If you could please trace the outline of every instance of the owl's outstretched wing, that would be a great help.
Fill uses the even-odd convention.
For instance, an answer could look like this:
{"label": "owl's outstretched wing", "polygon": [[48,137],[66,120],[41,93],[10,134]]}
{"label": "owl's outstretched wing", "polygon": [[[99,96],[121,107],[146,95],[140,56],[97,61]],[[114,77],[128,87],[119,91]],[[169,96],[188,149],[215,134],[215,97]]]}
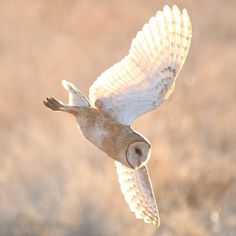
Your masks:
{"label": "owl's outstretched wing", "polygon": [[176,78],[187,56],[190,45],[192,33],[190,19],[185,8],[181,13],[177,6],[170,7],[165,6],[163,11],[158,11],[156,15],[150,19],[148,23],[143,26],[142,30],[138,32],[136,36],[133,40],[128,55],[119,62],[108,69],[100,75],[90,88],[89,95],[90,100],[93,105],[111,117],[117,120],[122,124],[129,125],[139,116],[158,107],[163,101],[167,99],[173,90]]}
{"label": "owl's outstretched wing", "polygon": [[144,166],[138,169],[131,169],[126,167],[120,163],[116,161],[115,163],[121,189],[126,201],[129,206],[130,210],[135,213],[136,218],[143,219],[145,223],[151,223],[155,226],[158,227],[160,223],[158,211],[156,204],[155,198],[153,192],[151,183],[146,166]]}

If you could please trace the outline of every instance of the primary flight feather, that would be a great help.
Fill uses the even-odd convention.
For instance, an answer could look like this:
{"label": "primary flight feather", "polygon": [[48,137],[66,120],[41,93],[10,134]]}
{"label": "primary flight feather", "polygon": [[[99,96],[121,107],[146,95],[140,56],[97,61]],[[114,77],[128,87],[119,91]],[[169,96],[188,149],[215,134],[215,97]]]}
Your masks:
{"label": "primary flight feather", "polygon": [[89,93],[89,99],[94,106],[111,117],[126,125],[130,125],[138,117],[144,113],[152,110],[159,106],[163,101],[167,99],[173,90],[176,78],[185,60],[189,50],[191,38],[191,23],[186,10],[181,13],[179,9],[174,5],[172,9],[166,5],[163,11],[158,11],[156,15],[150,19],[148,23],[143,26],[142,30],[138,32],[132,42],[131,47],[127,56],[100,75],[90,88]]}

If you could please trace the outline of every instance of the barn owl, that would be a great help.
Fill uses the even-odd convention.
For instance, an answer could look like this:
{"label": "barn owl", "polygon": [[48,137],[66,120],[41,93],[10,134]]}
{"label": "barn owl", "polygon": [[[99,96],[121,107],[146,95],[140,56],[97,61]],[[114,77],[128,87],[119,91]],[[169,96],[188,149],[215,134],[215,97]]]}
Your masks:
{"label": "barn owl", "polygon": [[186,10],[180,11],[177,6],[170,7],[166,5],[162,11],[158,11],[143,27],[137,34],[132,41],[128,55],[101,74],[89,89],[89,100],[71,83],[63,80],[62,84],[69,94],[69,103],[65,104],[53,98],[47,98],[44,104],[53,111],[62,111],[72,114],[76,119],[82,133],[85,137],[114,160],[121,190],[130,209],[135,214],[136,218],[143,219],[145,223],[151,223],[158,228],[160,222],[159,215],[151,183],[146,165],[150,157],[151,144],[147,139],[130,127],[132,123],[139,116],[156,108],[169,97],[173,90],[175,85],[176,78],[186,59],[190,45],[192,33],[190,19]]}

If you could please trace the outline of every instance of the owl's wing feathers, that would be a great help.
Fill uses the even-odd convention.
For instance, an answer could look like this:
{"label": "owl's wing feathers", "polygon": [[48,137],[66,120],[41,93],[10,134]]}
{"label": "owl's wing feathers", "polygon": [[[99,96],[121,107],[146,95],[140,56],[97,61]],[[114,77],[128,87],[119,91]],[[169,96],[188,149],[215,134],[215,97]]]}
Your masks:
{"label": "owl's wing feathers", "polygon": [[158,211],[155,200],[150,179],[148,173],[146,166],[144,166],[138,169],[134,169],[128,168],[123,165],[119,162],[116,161],[115,163],[119,181],[121,188],[121,190],[129,207],[131,211],[135,213],[136,218],[143,219],[145,223],[151,223],[155,226],[158,227],[160,223]]}
{"label": "owl's wing feathers", "polygon": [[159,106],[162,102],[168,98],[174,87],[175,80],[185,60],[189,50],[192,32],[190,19],[185,8],[181,13],[177,6],[170,7],[165,6],[163,11],[158,11],[156,15],[150,19],[148,23],[143,26],[142,30],[138,32],[132,42],[131,47],[127,56],[100,75],[90,88],[89,95],[90,100],[93,105],[111,117],[126,125],[130,125],[137,117],[144,113],[152,110]]}

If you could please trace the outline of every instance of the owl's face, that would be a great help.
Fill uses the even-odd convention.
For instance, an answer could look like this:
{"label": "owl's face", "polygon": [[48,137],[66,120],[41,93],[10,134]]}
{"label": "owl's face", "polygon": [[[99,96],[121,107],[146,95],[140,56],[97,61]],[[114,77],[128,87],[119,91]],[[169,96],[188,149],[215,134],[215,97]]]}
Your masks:
{"label": "owl's face", "polygon": [[131,167],[135,169],[139,168],[144,165],[148,160],[150,155],[149,154],[151,146],[147,142],[141,141],[135,141],[131,143],[128,146],[126,153],[126,157],[127,161]]}

